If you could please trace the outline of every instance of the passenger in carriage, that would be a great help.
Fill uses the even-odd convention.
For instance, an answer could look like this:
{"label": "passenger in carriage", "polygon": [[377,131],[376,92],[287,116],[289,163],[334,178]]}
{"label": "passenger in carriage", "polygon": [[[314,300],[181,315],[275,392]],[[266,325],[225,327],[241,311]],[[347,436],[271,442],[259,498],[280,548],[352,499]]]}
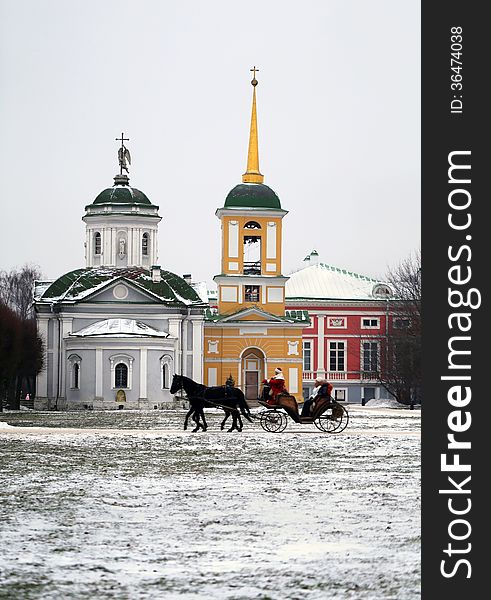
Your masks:
{"label": "passenger in carriage", "polygon": [[305,417],[311,416],[313,404],[319,399],[324,398],[330,398],[333,387],[327,380],[321,377],[317,377],[315,381],[314,388],[312,393],[310,397],[304,403],[300,416]]}
{"label": "passenger in carriage", "polygon": [[281,369],[279,367],[275,369],[275,375],[268,380],[270,381],[265,380],[267,385],[270,387],[269,396],[267,400],[268,404],[274,404],[277,402],[277,398],[278,394],[287,392],[285,385],[285,379]]}

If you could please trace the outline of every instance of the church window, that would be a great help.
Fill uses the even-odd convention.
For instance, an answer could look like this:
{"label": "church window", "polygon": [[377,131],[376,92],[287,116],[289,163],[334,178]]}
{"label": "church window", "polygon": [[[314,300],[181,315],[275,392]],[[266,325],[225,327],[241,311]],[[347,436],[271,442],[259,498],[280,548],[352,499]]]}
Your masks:
{"label": "church window", "polygon": [[245,229],[261,229],[261,228],[260,224],[254,221],[248,221],[244,226]]}
{"label": "church window", "polygon": [[120,388],[128,388],[128,366],[123,363],[118,363],[115,368],[115,387]]}
{"label": "church window", "polygon": [[169,387],[169,365],[164,363],[162,369],[162,385],[163,389],[168,389]]}
{"label": "church window", "polygon": [[74,354],[68,357],[68,372],[70,375],[70,389],[80,389],[81,360],[80,356]]}
{"label": "church window", "polygon": [[80,367],[78,363],[73,364],[73,388],[75,389],[79,389],[79,375]]}
{"label": "church window", "polygon": [[259,302],[260,286],[245,286],[245,290],[244,294],[246,303],[247,302]]}
{"label": "church window", "polygon": [[101,236],[100,232],[96,232],[94,236],[94,254],[96,255],[100,255],[102,246],[101,241]]}
{"label": "church window", "polygon": [[149,235],[148,233],[144,233],[142,237],[142,255],[144,256],[148,256],[149,252],[148,253],[149,247]]}
{"label": "church window", "polygon": [[170,389],[170,375],[171,371],[172,359],[170,355],[165,355],[160,358],[161,372],[161,389]]}

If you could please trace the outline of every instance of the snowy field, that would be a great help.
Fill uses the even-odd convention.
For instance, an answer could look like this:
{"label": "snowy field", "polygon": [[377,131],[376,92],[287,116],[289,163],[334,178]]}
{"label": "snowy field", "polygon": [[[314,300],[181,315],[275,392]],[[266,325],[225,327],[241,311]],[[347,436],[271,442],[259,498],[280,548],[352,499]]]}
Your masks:
{"label": "snowy field", "polygon": [[312,425],[289,425],[282,434],[269,434],[247,421],[243,433],[219,432],[220,415],[214,410],[206,414],[210,428],[205,434],[181,431],[185,411],[135,411],[51,413],[30,411],[0,413],[0,599],[120,599],[277,599],[420,599],[420,411],[347,406],[351,417],[346,431],[336,435],[322,434]]}

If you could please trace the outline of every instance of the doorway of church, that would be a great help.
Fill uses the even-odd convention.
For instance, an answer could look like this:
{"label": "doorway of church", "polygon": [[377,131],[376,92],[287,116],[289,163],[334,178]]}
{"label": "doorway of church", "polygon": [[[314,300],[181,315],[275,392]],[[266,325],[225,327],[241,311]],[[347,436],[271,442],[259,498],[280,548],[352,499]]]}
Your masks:
{"label": "doorway of church", "polygon": [[258,348],[250,348],[243,353],[242,360],[242,369],[244,386],[243,389],[246,399],[246,400],[253,401],[257,400],[260,394],[260,383],[264,369],[264,355]]}

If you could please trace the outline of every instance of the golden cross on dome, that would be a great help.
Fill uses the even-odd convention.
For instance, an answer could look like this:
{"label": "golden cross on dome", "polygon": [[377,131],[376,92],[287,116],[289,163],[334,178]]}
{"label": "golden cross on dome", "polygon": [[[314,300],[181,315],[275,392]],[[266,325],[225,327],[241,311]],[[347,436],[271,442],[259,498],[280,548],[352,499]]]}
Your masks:
{"label": "golden cross on dome", "polygon": [[253,74],[254,79],[255,79],[255,75],[256,71],[259,72],[259,69],[256,69],[255,65],[252,69],[249,70],[254,73]]}

